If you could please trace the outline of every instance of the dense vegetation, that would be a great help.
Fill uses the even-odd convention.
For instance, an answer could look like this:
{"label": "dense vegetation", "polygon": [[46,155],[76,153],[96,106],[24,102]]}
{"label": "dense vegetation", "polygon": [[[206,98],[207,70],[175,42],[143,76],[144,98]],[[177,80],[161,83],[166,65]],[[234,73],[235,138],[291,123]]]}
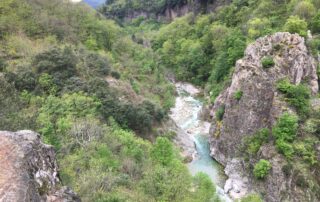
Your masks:
{"label": "dense vegetation", "polygon": [[[200,174],[192,178],[178,152],[169,140],[163,137],[155,137],[167,134],[159,133],[153,128],[165,120],[169,109],[174,103],[174,87],[166,80],[163,68],[157,63],[156,54],[150,49],[138,44],[121,28],[112,21],[106,19],[85,5],[73,4],[58,0],[46,0],[42,1],[30,0],[5,0],[0,2],[0,98],[1,113],[0,124],[1,130],[18,130],[26,128],[39,132],[46,143],[54,145],[57,150],[63,184],[68,185],[74,189],[84,201],[209,201],[215,196],[215,186],[206,175]],[[156,140],[154,144],[150,140]]]}
{"label": "dense vegetation", "polygon": [[[279,0],[237,0],[218,8],[212,13],[197,15],[191,13],[169,23],[157,21],[157,14],[163,14],[165,9],[183,5],[187,1],[177,0],[132,0],[108,0],[100,10],[104,14],[117,20],[120,25],[82,4],[73,4],[58,0],[0,0],[0,130],[17,130],[26,128],[38,131],[46,142],[55,146],[61,167],[62,182],[72,187],[84,201],[212,201],[215,194],[215,186],[207,176],[201,173],[193,177],[188,172],[176,148],[165,136],[172,136],[157,131],[156,127],[165,121],[169,110],[174,104],[175,87],[167,81],[166,76],[173,74],[178,80],[191,82],[205,89],[204,94],[210,96],[208,103],[212,103],[220,92],[230,83],[233,69],[237,60],[242,57],[247,44],[262,36],[279,31],[286,31],[306,37],[308,28],[312,31],[313,39],[308,41],[308,47],[313,55],[317,55],[320,50],[320,0],[289,1]],[[287,80],[281,80],[277,86],[279,92],[297,114],[284,113],[273,127],[269,129],[263,128],[245,140],[243,149],[247,161],[254,162],[251,168],[253,176],[260,180],[267,178],[272,166],[269,161],[257,158],[257,154],[262,146],[270,144],[275,146],[279,154],[284,157],[287,163],[282,169],[286,176],[293,176],[297,186],[309,186],[316,192],[320,190],[317,179],[313,175],[320,176],[320,169],[315,150],[320,138],[320,110],[311,110],[311,93],[305,85],[293,85]],[[146,12],[150,14],[148,18],[138,17],[128,22],[119,20],[136,12]],[[273,58],[267,57],[261,61],[264,68],[271,68],[274,64]],[[225,112],[225,106],[221,106],[214,115],[221,123]],[[256,194],[243,198],[243,201],[262,201]],[[239,89],[233,96],[238,102],[242,98],[243,92]]]}

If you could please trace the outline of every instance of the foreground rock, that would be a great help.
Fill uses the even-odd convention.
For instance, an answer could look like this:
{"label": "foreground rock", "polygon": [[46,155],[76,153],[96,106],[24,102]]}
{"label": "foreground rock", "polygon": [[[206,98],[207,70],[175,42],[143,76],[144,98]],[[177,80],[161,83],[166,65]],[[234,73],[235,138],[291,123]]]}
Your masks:
{"label": "foreground rock", "polygon": [[[285,177],[281,169],[285,161],[280,154],[278,155],[273,145],[266,145],[262,147],[258,153],[259,157],[267,159],[272,163],[273,168],[266,180],[258,182],[254,180],[246,165],[254,165],[255,159],[248,163],[243,161],[243,155],[240,151],[241,143],[244,137],[252,135],[258,130],[262,128],[271,128],[275,123],[278,117],[285,111],[295,111],[290,108],[276,89],[276,82],[284,78],[288,78],[293,84],[306,83],[314,94],[318,91],[318,80],[316,72],[316,66],[314,58],[309,54],[303,38],[295,34],[285,33],[276,33],[276,34],[258,39],[255,43],[251,44],[246,50],[244,58],[237,62],[230,87],[228,88],[218,96],[211,111],[213,117],[218,108],[225,107],[225,112],[222,121],[214,120],[211,130],[211,153],[214,158],[221,163],[226,166],[226,173],[229,177],[225,189],[229,193],[236,198],[244,195],[250,190],[254,189],[265,194],[266,201],[312,201],[314,197],[312,191],[304,190],[293,185],[293,180],[289,177]],[[263,68],[260,61],[266,56],[272,57],[275,63],[274,67],[268,68]],[[235,99],[235,93],[242,90],[243,94],[240,100]]]}
{"label": "foreground rock", "polygon": [[14,132],[0,131],[0,201],[11,202],[15,201],[24,202],[32,201],[33,202],[43,201],[58,202],[80,201],[80,200],[73,191],[66,187],[61,187],[60,181],[58,175],[58,168],[53,147],[42,143],[38,134],[31,131],[22,131]]}

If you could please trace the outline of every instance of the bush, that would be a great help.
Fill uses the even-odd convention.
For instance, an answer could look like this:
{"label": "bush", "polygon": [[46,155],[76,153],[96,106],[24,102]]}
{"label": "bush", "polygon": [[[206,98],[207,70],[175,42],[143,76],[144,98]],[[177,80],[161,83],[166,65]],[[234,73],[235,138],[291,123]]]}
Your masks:
{"label": "bush", "polygon": [[212,182],[208,175],[204,173],[200,172],[194,176],[193,183],[195,187],[194,197],[192,198],[197,199],[192,201],[199,202],[210,202],[214,195],[216,191],[215,185]]}
{"label": "bush", "polygon": [[115,71],[112,71],[111,74],[112,77],[116,79],[120,79],[121,76],[119,72]]}
{"label": "bush", "polygon": [[298,175],[296,179],[296,184],[300,187],[304,188],[308,187],[308,184],[304,177],[305,176],[299,175]]}
{"label": "bush", "polygon": [[270,68],[274,66],[275,64],[275,63],[272,57],[268,56],[267,56],[263,58],[262,57],[261,64],[262,62],[262,67],[268,69],[266,68]]}
{"label": "bush", "polygon": [[252,136],[247,137],[243,140],[244,142],[244,150],[250,155],[254,155],[258,152],[260,148],[263,144],[268,142],[270,134],[270,133],[269,129],[265,128],[259,130]]}
{"label": "bush", "polygon": [[243,95],[243,91],[239,90],[234,93],[234,98],[239,101],[242,97]]}
{"label": "bush", "polygon": [[159,163],[164,166],[167,166],[172,163],[172,162],[174,158],[174,151],[173,146],[169,139],[168,139],[164,137],[158,137],[156,140],[156,141],[151,152],[151,156],[155,162]]}
{"label": "bush", "polygon": [[293,168],[292,164],[289,163],[287,164],[282,167],[282,172],[286,175],[284,176],[289,177],[291,173]]}
{"label": "bush", "polygon": [[297,134],[298,124],[298,119],[296,116],[286,113],[281,116],[276,125],[272,128],[273,135],[276,139],[276,146],[278,150],[288,158],[291,158],[294,152],[292,145],[290,144],[294,141]]}
{"label": "bush", "polygon": [[76,69],[77,59],[73,52],[71,48],[67,47],[63,48],[65,49],[57,48],[53,48],[40,54],[36,55],[33,61],[33,64],[36,69],[38,73],[49,73],[47,74],[59,73],[60,77],[62,77],[58,79],[62,79],[73,76],[76,74]]}
{"label": "bush", "polygon": [[255,164],[253,172],[255,177],[258,179],[263,179],[267,176],[269,172],[272,167],[270,162],[266,160],[262,159],[257,163]]}
{"label": "bush", "polygon": [[307,36],[307,32],[308,28],[307,23],[306,21],[301,19],[297,16],[290,16],[286,23],[285,22],[284,29],[287,31],[291,33],[296,33],[300,35],[301,36],[305,37]]}
{"label": "bush", "polygon": [[221,121],[223,118],[225,111],[225,105],[223,105],[219,107],[216,112],[215,115],[218,121]]}
{"label": "bush", "polygon": [[250,194],[246,196],[242,198],[241,198],[240,202],[263,202],[263,201],[259,195],[257,194]]}
{"label": "bush", "polygon": [[286,97],[289,104],[296,108],[297,112],[299,113],[300,117],[305,118],[309,115],[310,111],[310,100],[309,100],[311,96],[310,89],[306,86],[302,84],[296,85],[291,84],[286,78],[285,80],[278,81],[277,88],[280,92],[284,93]]}
{"label": "bush", "polygon": [[86,66],[95,72],[96,72],[97,75],[103,75],[105,76],[109,74],[110,70],[109,63],[107,59],[103,57],[98,54],[94,53],[90,53],[86,58]]}

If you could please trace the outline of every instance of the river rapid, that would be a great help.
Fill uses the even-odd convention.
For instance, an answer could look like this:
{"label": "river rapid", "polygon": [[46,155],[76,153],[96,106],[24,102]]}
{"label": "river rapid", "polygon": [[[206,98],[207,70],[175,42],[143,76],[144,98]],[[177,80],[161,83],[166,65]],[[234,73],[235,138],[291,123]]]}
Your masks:
{"label": "river rapid", "polygon": [[223,167],[210,156],[210,151],[208,139],[209,139],[209,135],[210,123],[202,120],[198,116],[204,104],[195,96],[201,91],[190,84],[186,83],[177,83],[175,84],[178,95],[176,98],[176,102],[175,107],[172,107],[170,116],[179,128],[184,132],[183,134],[185,139],[191,139],[194,143],[193,160],[187,164],[189,170],[192,175],[194,175],[199,172],[202,172],[207,174],[215,185],[217,189],[217,193],[221,199],[227,202],[233,201],[225,194],[223,188],[227,179],[223,171]]}

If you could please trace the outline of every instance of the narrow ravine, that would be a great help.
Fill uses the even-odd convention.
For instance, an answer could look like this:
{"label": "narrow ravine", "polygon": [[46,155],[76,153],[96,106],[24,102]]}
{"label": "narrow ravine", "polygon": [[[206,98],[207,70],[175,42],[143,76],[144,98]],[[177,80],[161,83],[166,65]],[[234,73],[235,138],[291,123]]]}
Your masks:
{"label": "narrow ravine", "polygon": [[184,138],[190,138],[193,140],[195,147],[195,154],[193,160],[187,165],[189,170],[192,175],[194,175],[199,172],[206,173],[211,179],[217,187],[217,192],[221,199],[227,202],[232,201],[224,192],[223,189],[226,179],[227,179],[223,171],[223,167],[210,156],[209,143],[208,143],[210,123],[203,121],[199,119],[198,115],[202,108],[203,103],[198,99],[196,98],[196,94],[200,91],[192,85],[186,83],[175,83],[178,94],[176,101],[176,105],[171,110],[171,117],[177,125],[177,126],[183,130],[186,137]]}

